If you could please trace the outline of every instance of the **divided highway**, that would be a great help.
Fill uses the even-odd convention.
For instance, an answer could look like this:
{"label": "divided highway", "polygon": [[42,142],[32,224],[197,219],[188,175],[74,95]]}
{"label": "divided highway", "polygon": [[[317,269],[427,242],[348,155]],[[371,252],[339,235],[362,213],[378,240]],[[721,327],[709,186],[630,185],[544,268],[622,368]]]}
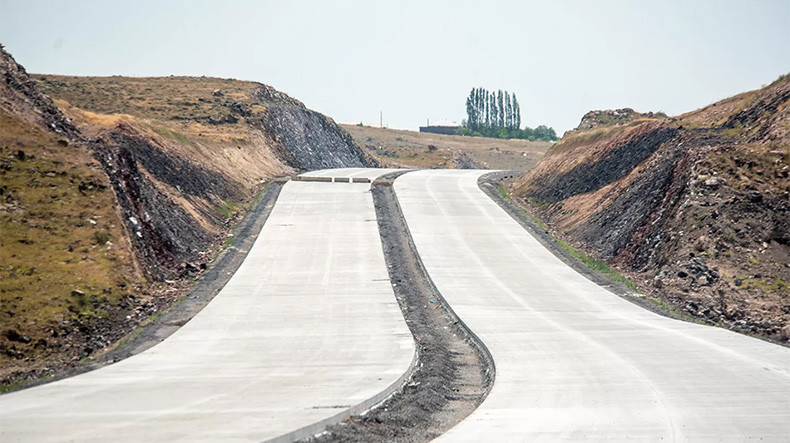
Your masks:
{"label": "divided highway", "polygon": [[502,209],[478,188],[477,180],[485,171],[438,170],[409,172],[395,181],[395,190],[419,254],[433,282],[457,314],[488,347],[496,364],[496,379],[491,393],[477,410],[438,440],[449,441],[615,440],[786,441],[790,438],[790,350],[725,330],[678,321],[656,315],[610,293],[581,276],[547,251]]}
{"label": "divided highway", "polygon": [[[112,365],[71,378],[0,396],[0,441],[164,441],[290,440],[319,432],[326,424],[370,407],[398,387],[411,368],[415,354],[414,342],[391,289],[368,184],[294,182],[285,184],[274,209],[244,263],[220,293],[202,311],[165,341],[142,353]],[[351,175],[373,179],[389,170],[351,170]]]}
{"label": "divided highway", "polygon": [[[362,412],[400,387],[414,366],[415,345],[391,289],[368,182],[393,170],[341,169],[304,174],[312,180],[335,176],[345,182],[295,181],[287,183],[249,255],[222,291],[188,323],[155,347],[115,364],[79,376],[0,396],[0,441],[131,441],[200,440],[289,441],[313,434],[351,414]],[[476,185],[484,171],[435,170],[408,172],[395,180],[394,188],[419,255],[435,285],[458,316],[486,345],[496,364],[496,379],[490,394],[475,412],[438,439],[446,441],[623,440],[787,441],[790,431],[790,350],[721,329],[666,319],[621,299],[578,274],[546,250]]]}

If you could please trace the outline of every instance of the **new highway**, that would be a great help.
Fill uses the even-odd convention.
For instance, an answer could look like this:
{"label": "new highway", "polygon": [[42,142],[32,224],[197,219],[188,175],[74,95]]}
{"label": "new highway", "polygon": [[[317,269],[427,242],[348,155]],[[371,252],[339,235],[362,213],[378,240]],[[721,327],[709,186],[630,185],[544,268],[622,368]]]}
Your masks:
{"label": "new highway", "polygon": [[649,312],[597,286],[554,257],[477,186],[481,171],[438,170],[409,172],[395,180],[394,188],[420,257],[439,291],[459,316],[489,349],[497,369],[493,390],[477,410],[441,437],[440,441],[627,441],[790,441],[790,349],[721,329],[669,319]]}
{"label": "new highway", "polygon": [[[0,441],[136,441],[288,441],[318,432],[326,425],[373,405],[399,387],[412,366],[415,353],[414,341],[394,297],[385,263],[369,183],[318,183],[294,181],[284,185],[276,205],[245,261],[221,292],[202,311],[165,341],[142,353],[106,367],[71,378],[0,396]],[[356,177],[374,178],[387,170],[357,171]]]}
{"label": "new highway", "polygon": [[[401,387],[415,365],[415,344],[395,299],[384,258],[369,181],[393,170],[346,169],[314,172],[284,185],[273,211],[241,267],[211,303],[168,339],[141,354],[86,374],[0,396],[0,441],[288,441],[321,432],[324,426],[365,410]],[[721,329],[666,318],[634,305],[586,279],[549,252],[480,189],[476,181],[486,171],[428,170],[408,172],[395,180],[394,189],[421,261],[444,299],[490,352],[497,370],[492,390],[477,410],[438,439],[442,441],[553,441],[563,440],[714,441],[787,441],[790,434],[790,349]]]}

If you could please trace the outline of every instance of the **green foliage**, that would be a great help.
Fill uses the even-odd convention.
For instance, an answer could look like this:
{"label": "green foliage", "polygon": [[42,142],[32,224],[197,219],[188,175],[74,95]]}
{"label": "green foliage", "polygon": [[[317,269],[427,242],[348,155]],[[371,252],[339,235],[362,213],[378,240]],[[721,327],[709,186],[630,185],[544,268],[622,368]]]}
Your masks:
{"label": "green foliage", "polygon": [[568,255],[581,261],[587,267],[606,276],[612,280],[625,284],[629,289],[634,290],[636,289],[634,284],[624,276],[615,270],[609,267],[604,261],[587,255],[562,240],[557,239],[557,244],[568,253]]}
{"label": "green foliage", "polygon": [[221,205],[215,207],[216,210],[223,216],[227,218],[231,217],[235,213],[239,207],[239,203],[232,200],[224,200]]}
{"label": "green foliage", "polygon": [[542,125],[534,130],[528,127],[521,129],[521,121],[520,106],[515,94],[500,90],[496,91],[489,91],[483,88],[473,88],[470,93],[466,102],[467,117],[462,128],[458,131],[458,135],[478,136],[507,139],[524,139],[532,141],[557,141],[558,137],[553,129]]}
{"label": "green foliage", "polygon": [[186,144],[192,144],[188,137],[184,134],[167,128],[156,126],[150,126],[152,130],[161,135],[179,142]]}
{"label": "green foliage", "polygon": [[498,192],[500,196],[504,199],[509,200],[511,200],[511,197],[504,185],[500,183],[498,186]]}
{"label": "green foliage", "polygon": [[111,234],[109,232],[105,231],[97,231],[92,234],[92,239],[95,244],[99,245],[103,245],[107,243],[111,238]]}

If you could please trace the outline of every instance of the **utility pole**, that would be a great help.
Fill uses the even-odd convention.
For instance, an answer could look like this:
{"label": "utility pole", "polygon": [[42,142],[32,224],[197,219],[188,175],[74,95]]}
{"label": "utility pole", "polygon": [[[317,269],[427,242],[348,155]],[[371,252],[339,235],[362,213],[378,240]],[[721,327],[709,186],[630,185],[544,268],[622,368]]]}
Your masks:
{"label": "utility pole", "polygon": [[383,128],[383,111],[380,111],[380,128]]}

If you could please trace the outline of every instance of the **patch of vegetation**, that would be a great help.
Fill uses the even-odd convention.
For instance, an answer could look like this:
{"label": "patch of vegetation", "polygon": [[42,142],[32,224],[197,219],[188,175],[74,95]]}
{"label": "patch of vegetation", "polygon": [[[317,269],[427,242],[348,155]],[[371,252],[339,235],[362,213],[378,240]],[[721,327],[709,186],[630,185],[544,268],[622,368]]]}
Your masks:
{"label": "patch of vegetation", "polygon": [[222,201],[220,205],[215,206],[215,209],[224,217],[229,218],[234,215],[235,212],[239,209],[240,205],[238,202],[231,200],[227,199]]}
{"label": "patch of vegetation", "polygon": [[253,114],[261,113],[266,108],[251,98],[249,92],[256,84],[252,82],[205,77],[160,77],[144,78],[122,77],[79,77],[52,75],[38,75],[31,75],[43,92],[54,98],[64,100],[80,109],[102,114],[128,114],[152,120],[167,121],[198,121],[231,123],[227,115],[236,114],[244,108]]}
{"label": "patch of vegetation", "polygon": [[525,201],[530,204],[530,205],[539,209],[541,209],[546,207],[550,204],[547,202],[541,202],[536,199],[533,197],[529,196],[525,198]]}
{"label": "patch of vegetation", "polygon": [[534,222],[543,230],[547,232],[548,232],[548,227],[545,222],[539,218],[535,216],[528,214],[522,207],[522,212]]}
{"label": "patch of vegetation", "polygon": [[590,256],[578,250],[566,242],[555,238],[555,240],[560,247],[570,256],[581,261],[587,267],[606,276],[611,280],[623,283],[631,290],[636,290],[636,285],[617,271],[608,266],[604,261]]}
{"label": "patch of vegetation", "polygon": [[677,309],[664,301],[658,298],[652,297],[645,297],[645,299],[662,310],[668,313],[674,317],[688,322],[705,325],[709,325],[709,323],[703,320],[696,317],[692,316],[687,313]]}
{"label": "patch of vegetation", "polygon": [[[7,329],[13,329],[31,338],[28,344],[14,343],[18,350],[31,359],[44,358],[58,348],[34,346],[40,339],[57,342],[51,332],[62,319],[72,317],[73,311],[86,314],[86,318],[107,315],[94,301],[98,300],[103,306],[117,303],[122,294],[143,277],[133,268],[129,245],[123,233],[123,222],[115,211],[112,191],[101,168],[86,148],[73,144],[64,147],[60,137],[4,111],[0,111],[0,182],[3,186],[3,202],[7,210],[0,212],[0,307],[0,324]],[[18,363],[4,354],[0,356],[0,368],[11,368]],[[0,344],[9,345],[3,335]]]}
{"label": "patch of vegetation", "polygon": [[180,132],[169,129],[164,127],[154,126],[150,126],[152,130],[158,134],[184,144],[191,144],[190,139],[184,134]]}
{"label": "patch of vegetation", "polygon": [[458,131],[458,135],[510,139],[524,139],[534,141],[544,141],[551,142],[559,140],[553,128],[541,125],[534,129],[527,127],[521,130],[521,123],[520,106],[515,94],[507,91],[489,91],[483,88],[472,88],[466,102],[467,119]]}
{"label": "patch of vegetation", "polygon": [[552,152],[557,152],[568,149],[579,145],[592,143],[615,135],[623,131],[627,125],[623,125],[619,126],[606,126],[565,136],[553,146]]}
{"label": "patch of vegetation", "polygon": [[506,200],[511,201],[512,199],[505,186],[501,183],[498,186],[498,192],[501,197]]}
{"label": "patch of vegetation", "polygon": [[782,292],[790,294],[790,282],[787,281],[780,278],[764,277],[753,277],[743,276],[741,279],[743,287],[747,289],[753,288],[758,289],[764,292]]}
{"label": "patch of vegetation", "polygon": [[92,235],[93,242],[98,245],[105,245],[111,238],[111,234],[107,231],[95,231]]}

